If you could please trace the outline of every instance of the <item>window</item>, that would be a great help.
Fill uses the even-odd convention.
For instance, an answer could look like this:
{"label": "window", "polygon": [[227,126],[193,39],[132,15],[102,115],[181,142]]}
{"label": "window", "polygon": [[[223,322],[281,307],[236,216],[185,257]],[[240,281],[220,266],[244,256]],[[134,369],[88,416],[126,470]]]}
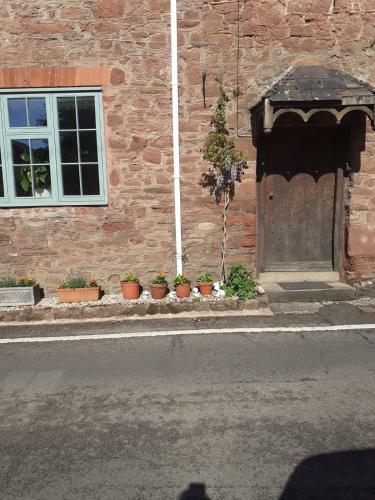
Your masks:
{"label": "window", "polygon": [[4,93],[0,95],[0,206],[78,205],[106,203],[106,184],[103,139],[101,96],[99,91],[79,91],[74,90],[61,92]]}

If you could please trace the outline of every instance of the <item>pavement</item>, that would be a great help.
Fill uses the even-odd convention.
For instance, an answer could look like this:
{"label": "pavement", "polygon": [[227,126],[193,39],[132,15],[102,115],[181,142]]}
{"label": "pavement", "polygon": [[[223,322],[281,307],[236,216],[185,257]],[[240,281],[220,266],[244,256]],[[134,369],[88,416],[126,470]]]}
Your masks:
{"label": "pavement", "polygon": [[[67,499],[114,500],[208,500],[295,500],[373,500],[375,496],[375,330],[366,325],[375,323],[375,314],[370,305],[331,304],[309,313],[278,312],[272,317],[216,317],[205,320],[185,318],[162,321],[127,321],[122,323],[9,326],[0,328],[1,340],[42,337],[77,337],[75,340],[0,344],[0,490],[2,499],[53,500]],[[139,338],[106,338],[105,334],[127,333],[143,333]],[[192,335],[185,332],[203,328],[216,333]],[[147,331],[172,332],[161,337],[147,337]],[[77,335],[100,335],[100,337],[80,340]]]}

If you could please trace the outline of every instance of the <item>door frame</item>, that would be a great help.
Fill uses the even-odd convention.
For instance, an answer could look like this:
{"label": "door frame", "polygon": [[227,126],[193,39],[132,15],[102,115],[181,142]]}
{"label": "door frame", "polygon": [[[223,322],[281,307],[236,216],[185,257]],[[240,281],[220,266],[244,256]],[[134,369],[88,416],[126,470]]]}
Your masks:
{"label": "door frame", "polygon": [[[268,148],[260,146],[263,140],[267,140],[267,136],[263,136],[259,141],[257,149],[256,182],[257,183],[256,192],[257,199],[256,206],[257,215],[256,216],[256,252],[255,269],[257,277],[264,272],[265,262],[265,254],[264,250],[265,240],[265,209],[266,205],[265,172],[265,167],[267,160],[266,153]],[[332,259],[333,271],[337,271],[341,277],[344,273],[345,241],[345,214],[344,197],[346,186],[346,178],[344,174],[345,165],[337,168],[335,177],[334,200],[333,233],[333,252]],[[348,150],[349,153],[349,144],[347,144]]]}

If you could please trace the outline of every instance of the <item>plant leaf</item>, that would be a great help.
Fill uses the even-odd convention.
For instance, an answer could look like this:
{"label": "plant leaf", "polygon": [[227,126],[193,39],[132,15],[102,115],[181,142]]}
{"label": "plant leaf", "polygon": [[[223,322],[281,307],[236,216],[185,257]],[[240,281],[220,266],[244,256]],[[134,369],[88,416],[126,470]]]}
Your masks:
{"label": "plant leaf", "polygon": [[23,177],[20,182],[22,189],[26,192],[28,192],[30,187],[30,183],[26,177]]}

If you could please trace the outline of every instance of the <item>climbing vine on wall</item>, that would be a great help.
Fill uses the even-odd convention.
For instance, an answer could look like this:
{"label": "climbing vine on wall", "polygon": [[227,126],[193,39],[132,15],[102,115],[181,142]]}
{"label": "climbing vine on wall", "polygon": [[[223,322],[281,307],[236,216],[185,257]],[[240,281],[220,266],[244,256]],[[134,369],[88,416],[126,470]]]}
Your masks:
{"label": "climbing vine on wall", "polygon": [[202,150],[203,158],[209,162],[210,166],[208,172],[203,173],[201,182],[202,186],[210,188],[210,192],[214,197],[217,204],[223,203],[221,257],[221,278],[225,283],[226,279],[226,260],[227,238],[227,213],[229,206],[235,195],[235,191],[236,183],[241,182],[241,178],[247,166],[247,160],[243,153],[236,148],[234,142],[229,136],[229,132],[227,128],[227,106],[230,99],[226,91],[222,80],[217,79],[219,90],[219,95],[216,106],[211,117],[211,122],[212,130],[205,139]]}

